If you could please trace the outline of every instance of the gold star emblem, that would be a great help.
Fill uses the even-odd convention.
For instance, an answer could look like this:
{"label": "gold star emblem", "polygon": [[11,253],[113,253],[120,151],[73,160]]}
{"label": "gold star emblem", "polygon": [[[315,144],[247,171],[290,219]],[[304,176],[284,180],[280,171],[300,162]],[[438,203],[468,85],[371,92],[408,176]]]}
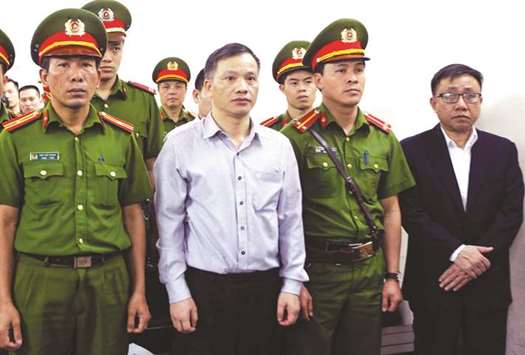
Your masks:
{"label": "gold star emblem", "polygon": [[69,19],[65,24],[65,34],[69,36],[81,36],[85,34],[85,24],[79,19]]}
{"label": "gold star emblem", "polygon": [[345,28],[341,33],[341,38],[342,42],[348,43],[352,43],[357,41],[357,32],[352,28],[349,29]]}

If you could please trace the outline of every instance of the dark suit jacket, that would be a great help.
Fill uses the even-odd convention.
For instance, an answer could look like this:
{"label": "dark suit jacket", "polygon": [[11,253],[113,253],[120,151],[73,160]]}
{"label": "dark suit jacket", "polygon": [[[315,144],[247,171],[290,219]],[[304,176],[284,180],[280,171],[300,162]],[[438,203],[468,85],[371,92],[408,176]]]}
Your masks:
{"label": "dark suit jacket", "polygon": [[[462,305],[499,308],[508,306],[511,300],[508,250],[523,220],[523,200],[524,188],[515,145],[507,139],[478,130],[478,139],[472,148],[467,207],[465,212],[444,136],[439,126],[402,141],[402,145],[416,182],[416,187],[400,194],[403,226],[409,234],[409,244],[403,292],[413,308],[458,307]],[[487,255],[492,265],[480,278],[471,281],[458,292],[445,292],[439,288],[438,278],[451,264],[449,259],[454,250],[462,244],[492,246],[496,249]]]}

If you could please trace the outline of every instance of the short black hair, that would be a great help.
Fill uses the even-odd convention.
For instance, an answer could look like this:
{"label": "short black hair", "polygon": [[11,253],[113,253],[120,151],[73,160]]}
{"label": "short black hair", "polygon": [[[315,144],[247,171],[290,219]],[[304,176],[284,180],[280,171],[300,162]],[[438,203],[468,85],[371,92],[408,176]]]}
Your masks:
{"label": "short black hair", "polygon": [[443,79],[455,79],[461,76],[465,75],[469,75],[473,77],[479,84],[481,89],[483,81],[483,75],[479,71],[468,66],[463,64],[451,64],[442,68],[437,72],[434,75],[431,81],[431,90],[433,97],[436,93],[436,91],[439,84]]}
{"label": "short black hair", "polygon": [[208,78],[213,74],[217,67],[217,63],[221,60],[229,58],[240,55],[246,53],[250,54],[254,59],[256,61],[258,69],[260,69],[260,60],[249,47],[239,43],[229,43],[218,49],[213,52],[208,58],[205,65],[205,76]]}
{"label": "short black hair", "polygon": [[194,85],[196,90],[200,92],[202,90],[205,77],[204,72],[205,71],[204,68],[200,70],[196,77]]}
{"label": "short black hair", "polygon": [[22,86],[19,90],[19,94],[20,93],[25,90],[34,89],[38,94],[39,97],[41,94],[39,88],[35,85],[33,85],[29,84],[31,85],[26,85]]}
{"label": "short black hair", "polygon": [[8,82],[9,82],[13,83],[17,90],[18,92],[19,90],[19,83],[13,79],[9,78],[8,77]]}

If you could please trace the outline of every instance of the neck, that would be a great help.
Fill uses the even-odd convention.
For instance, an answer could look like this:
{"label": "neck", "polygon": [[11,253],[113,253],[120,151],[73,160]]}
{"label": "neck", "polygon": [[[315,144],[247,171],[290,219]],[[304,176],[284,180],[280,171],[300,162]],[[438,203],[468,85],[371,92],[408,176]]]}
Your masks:
{"label": "neck", "polygon": [[312,107],[304,109],[298,109],[293,107],[289,105],[288,108],[287,112],[291,119],[294,120],[300,119],[302,117],[308,112],[312,109]]}
{"label": "neck", "polygon": [[178,106],[174,107],[164,107],[164,109],[167,115],[172,121],[176,122],[179,120],[181,112],[182,112],[182,106]]}
{"label": "neck", "polygon": [[76,135],[80,133],[87,119],[90,109],[90,105],[85,105],[77,109],[73,109],[62,105],[57,102],[53,99],[51,99],[51,103],[53,108],[57,114],[67,128]]}
{"label": "neck", "polygon": [[467,131],[463,132],[451,131],[442,126],[444,131],[451,140],[455,142],[455,143],[458,147],[463,148],[465,147],[466,143],[472,134],[473,128]]}
{"label": "neck", "polygon": [[112,88],[115,83],[117,79],[117,76],[115,76],[110,79],[106,80],[101,80],[97,89],[96,90],[96,94],[105,100],[106,99],[108,98]]}
{"label": "neck", "polygon": [[250,130],[250,120],[249,115],[242,117],[234,117],[226,114],[218,110],[212,108],[212,115],[217,124],[230,138],[238,148],[249,134]]}
{"label": "neck", "polygon": [[356,120],[358,112],[358,106],[345,106],[337,104],[330,100],[323,98],[323,102],[333,116],[338,125],[344,130],[345,134],[349,134]]}

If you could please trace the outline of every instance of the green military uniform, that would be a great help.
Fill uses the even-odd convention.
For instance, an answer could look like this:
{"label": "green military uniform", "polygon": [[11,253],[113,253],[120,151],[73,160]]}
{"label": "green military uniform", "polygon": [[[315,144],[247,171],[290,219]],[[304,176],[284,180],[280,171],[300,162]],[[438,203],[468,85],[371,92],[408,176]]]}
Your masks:
{"label": "green military uniform", "polygon": [[[11,68],[14,63],[15,57],[15,53],[14,48],[11,41],[7,35],[0,29],[0,64],[2,67],[2,74],[0,77],[2,80],[7,71]],[[0,124],[5,121],[11,118],[11,116],[8,111],[6,107],[0,102]],[[0,131],[2,130],[2,126],[0,126]]]}
{"label": "green military uniform", "polygon": [[266,127],[271,128],[276,130],[280,130],[286,126],[286,125],[292,121],[287,111],[279,116],[275,116],[261,122],[259,123],[262,125]]}
{"label": "green military uniform", "polygon": [[160,107],[160,114],[161,120],[163,124],[164,130],[164,134],[166,134],[175,128],[178,127],[195,119],[195,115],[183,106],[181,111],[177,120],[175,121],[170,118],[166,112],[163,107]]}
{"label": "green military uniform", "polygon": [[[390,130],[389,125],[359,109],[353,127],[347,135],[339,125],[324,104],[295,122],[285,127],[281,132],[289,138],[295,151],[300,173],[303,196],[303,217],[308,263],[306,267],[310,280],[307,287],[312,296],[314,305],[314,317],[310,321],[300,320],[288,333],[286,339],[287,354],[316,355],[378,355],[380,350],[381,332],[381,298],[385,263],[381,247],[373,256],[361,261],[351,261],[348,255],[347,262],[318,260],[314,256],[324,252],[319,250],[319,245],[326,245],[327,241],[350,243],[366,243],[370,241],[370,230],[355,198],[347,192],[344,180],[339,174],[326,151],[308,131],[315,130],[321,135],[362,191],[366,205],[377,228],[383,230],[384,215],[381,200],[397,194],[415,184],[398,140]],[[366,60],[364,49],[367,40],[365,27],[357,21],[344,19],[329,25],[313,42],[305,57],[305,62],[316,64],[343,55],[342,60]]]}
{"label": "green military uniform", "polygon": [[[78,135],[69,130],[54,109],[52,100],[43,110],[20,116],[3,124],[4,129],[0,134],[0,165],[4,168],[0,185],[0,204],[18,208],[18,220],[14,240],[16,255],[16,265],[12,291],[14,303],[20,314],[23,342],[17,354],[59,355],[64,354],[127,354],[128,342],[126,327],[130,283],[125,255],[132,243],[123,222],[123,207],[137,203],[151,196],[152,191],[140,148],[133,134],[133,126],[115,117],[99,112],[92,106]],[[81,9],[64,9],[56,12],[47,17],[36,30],[31,45],[31,54],[35,63],[45,67],[43,59],[55,56],[85,56],[100,58],[104,55],[107,38],[104,27],[98,18],[89,12]]]}

